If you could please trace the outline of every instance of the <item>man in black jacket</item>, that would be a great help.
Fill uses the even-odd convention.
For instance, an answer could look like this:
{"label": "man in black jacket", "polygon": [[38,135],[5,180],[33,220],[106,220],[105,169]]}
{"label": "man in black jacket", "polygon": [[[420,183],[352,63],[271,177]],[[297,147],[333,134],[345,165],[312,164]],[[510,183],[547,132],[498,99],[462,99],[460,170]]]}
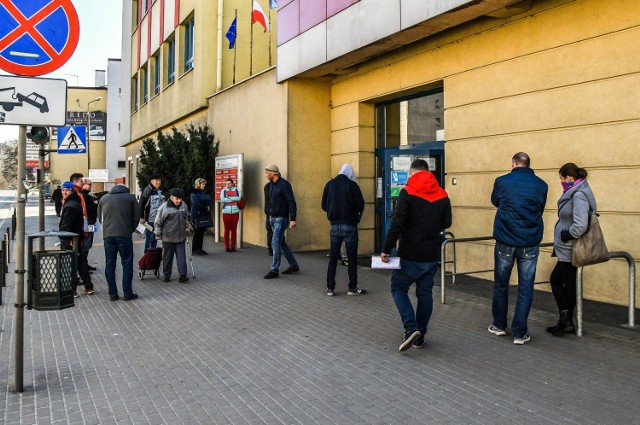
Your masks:
{"label": "man in black jacket", "polygon": [[292,188],[289,182],[281,177],[278,166],[273,163],[265,168],[265,176],[269,181],[269,191],[270,201],[268,210],[270,223],[273,233],[272,241],[273,255],[273,261],[270,271],[264,276],[265,280],[279,277],[279,268],[281,260],[281,254],[284,254],[290,266],[282,274],[290,274],[299,272],[299,267],[297,262],[287,245],[284,238],[284,234],[287,228],[295,229],[297,208]]}
{"label": "man in black jacket", "polygon": [[97,204],[95,196],[91,193],[92,187],[92,180],[85,178],[82,181],[82,188],[81,192],[85,202],[85,206],[87,214],[87,221],[89,226],[89,230],[85,236],[85,237],[82,249],[82,254],[89,270],[92,271],[96,270],[96,267],[90,266],[88,263],[88,257],[89,251],[92,247],[94,238],[95,226],[97,219]]}
{"label": "man in black jacket", "polygon": [[[59,230],[78,234],[78,257],[80,257],[84,238],[84,222],[83,211],[79,195],[75,191],[73,183],[69,182],[64,182],[61,190],[64,203],[59,224]],[[73,238],[60,238],[61,245],[61,249],[66,250],[73,250],[72,244]],[[76,299],[78,297],[77,288],[80,279],[77,276],[73,279],[72,286]],[[85,291],[89,291],[93,292],[93,286],[89,279],[88,284],[85,280]],[[80,272],[80,258],[78,258],[78,272]],[[86,273],[88,276],[88,269]],[[83,276],[84,270],[81,274]]]}
{"label": "man in black jacket", "polygon": [[[400,239],[398,253],[401,268],[393,270],[391,281],[391,292],[404,326],[404,339],[398,350],[405,351],[411,347],[422,348],[433,308],[432,290],[434,277],[440,261],[441,230],[451,227],[452,220],[451,205],[447,193],[439,186],[437,181],[428,168],[426,161],[418,159],[412,162],[410,169],[410,177],[405,187],[401,191],[393,214],[392,221],[384,243],[381,258],[382,262],[389,262],[389,256],[399,237]],[[407,292],[414,281],[416,285],[417,307],[415,313]]]}
{"label": "man in black jacket", "polygon": [[364,208],[364,200],[360,189],[355,180],[355,174],[350,164],[344,164],[337,176],[326,184],[323,192],[322,207],[331,223],[330,238],[330,256],[327,273],[327,287],[326,294],[333,297],[336,284],[335,279],[337,263],[341,257],[340,250],[344,241],[347,250],[349,283],[347,295],[358,295],[365,294],[366,290],[359,288],[357,284],[357,267],[358,233],[357,225],[360,221]]}
{"label": "man in black jacket", "polygon": [[57,217],[61,216],[62,203],[63,199],[62,194],[61,187],[59,184],[53,192],[51,198],[53,203],[54,201],[55,205],[55,208]]}

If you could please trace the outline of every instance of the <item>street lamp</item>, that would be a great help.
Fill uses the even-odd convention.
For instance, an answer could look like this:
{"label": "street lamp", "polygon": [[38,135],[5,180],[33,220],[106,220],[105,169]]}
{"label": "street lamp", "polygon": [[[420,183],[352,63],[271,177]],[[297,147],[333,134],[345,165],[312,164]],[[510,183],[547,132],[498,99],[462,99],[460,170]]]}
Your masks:
{"label": "street lamp", "polygon": [[91,126],[90,128],[91,115],[90,106],[91,104],[102,100],[101,96],[98,96],[97,98],[93,100],[88,102],[87,107],[87,143],[86,147],[87,155],[87,163],[88,167],[87,176],[88,177],[90,170],[90,136]]}

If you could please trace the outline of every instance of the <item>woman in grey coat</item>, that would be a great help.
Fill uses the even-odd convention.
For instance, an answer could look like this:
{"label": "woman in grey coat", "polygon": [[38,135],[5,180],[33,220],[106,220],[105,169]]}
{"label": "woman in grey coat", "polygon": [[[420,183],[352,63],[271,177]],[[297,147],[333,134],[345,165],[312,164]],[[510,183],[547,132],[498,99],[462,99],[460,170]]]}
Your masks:
{"label": "woman in grey coat", "polygon": [[551,274],[550,281],[553,294],[559,310],[559,319],[558,323],[545,329],[555,336],[560,336],[567,332],[574,332],[573,315],[576,303],[576,276],[577,268],[572,265],[573,240],[583,235],[588,230],[590,211],[598,211],[594,195],[586,179],[588,172],[573,163],[567,163],[560,168],[559,175],[563,189],[563,194],[558,201],[558,219],[554,232],[554,252],[558,261]]}

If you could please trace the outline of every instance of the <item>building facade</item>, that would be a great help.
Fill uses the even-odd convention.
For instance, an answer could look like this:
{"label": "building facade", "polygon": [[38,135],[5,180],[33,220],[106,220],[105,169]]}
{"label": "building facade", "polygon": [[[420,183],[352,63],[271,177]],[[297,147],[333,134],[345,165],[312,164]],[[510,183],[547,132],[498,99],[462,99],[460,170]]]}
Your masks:
{"label": "building facade", "polygon": [[[196,44],[195,66],[207,67],[173,87],[192,96],[179,105],[174,92],[158,111],[132,115],[132,140],[153,135],[153,125],[161,129],[188,121],[208,122],[220,140],[220,154],[244,153],[247,208],[244,213],[244,241],[264,246],[262,202],[263,166],[274,161],[292,183],[299,203],[298,227],[288,235],[288,242],[299,251],[328,248],[328,224],[319,206],[323,185],[347,162],[353,165],[367,202],[360,233],[360,252],[365,255],[379,250],[410,160],[425,157],[452,199],[454,218],[453,232],[456,237],[490,236],[495,210],[489,199],[495,177],[509,172],[511,156],[520,150],[530,154],[534,170],[551,187],[544,217],[546,242],[551,242],[561,190],[557,171],[565,162],[574,162],[589,171],[589,180],[598,200],[601,222],[610,250],[623,250],[640,257],[634,242],[640,235],[638,190],[632,183],[640,165],[640,154],[636,147],[640,124],[640,68],[639,55],[640,11],[635,0],[600,1],[596,0],[446,0],[435,2],[411,0],[279,0],[277,16],[277,69],[266,65],[234,80],[229,73],[235,62],[229,51],[223,51],[219,62],[198,57],[206,51],[213,59],[219,37],[203,36]],[[586,269],[585,297],[624,305],[627,301],[626,262],[616,260]],[[488,270],[493,263],[492,241],[457,245],[458,271]],[[181,29],[195,8],[197,38],[198,15],[216,16],[215,5],[181,1],[173,32],[180,46]],[[550,249],[542,249],[537,280],[546,282],[554,263]],[[235,16],[228,0],[221,10],[224,31]],[[223,70],[220,88],[214,84],[218,69]],[[492,280],[490,272],[478,276]],[[135,156],[135,142],[128,156]]]}

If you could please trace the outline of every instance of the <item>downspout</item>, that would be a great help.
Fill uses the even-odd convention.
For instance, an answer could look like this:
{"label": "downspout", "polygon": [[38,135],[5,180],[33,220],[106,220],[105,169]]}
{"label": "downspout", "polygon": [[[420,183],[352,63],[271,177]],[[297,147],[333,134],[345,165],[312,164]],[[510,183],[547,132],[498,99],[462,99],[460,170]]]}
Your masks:
{"label": "downspout", "polygon": [[223,37],[223,16],[224,0],[218,0],[218,20],[217,43],[217,56],[216,79],[216,92],[219,92],[222,88],[222,59]]}

